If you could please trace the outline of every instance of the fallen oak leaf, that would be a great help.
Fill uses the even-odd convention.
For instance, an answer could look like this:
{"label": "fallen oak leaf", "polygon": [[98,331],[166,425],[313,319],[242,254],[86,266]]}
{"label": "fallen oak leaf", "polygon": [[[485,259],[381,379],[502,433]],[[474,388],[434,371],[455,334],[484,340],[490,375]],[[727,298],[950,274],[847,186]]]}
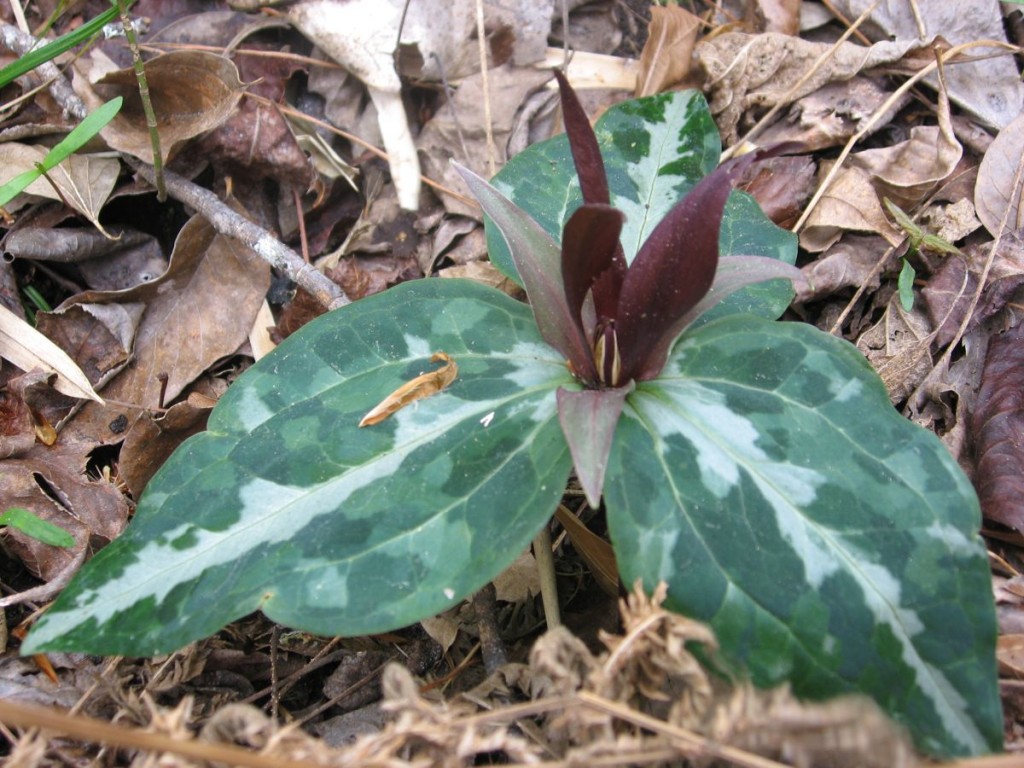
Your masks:
{"label": "fallen oak leaf", "polygon": [[359,427],[371,426],[381,422],[399,410],[415,401],[428,397],[441,391],[450,385],[458,377],[458,366],[444,351],[432,354],[431,362],[444,362],[443,366],[437,370],[421,374],[397,389],[367,413],[359,423]]}

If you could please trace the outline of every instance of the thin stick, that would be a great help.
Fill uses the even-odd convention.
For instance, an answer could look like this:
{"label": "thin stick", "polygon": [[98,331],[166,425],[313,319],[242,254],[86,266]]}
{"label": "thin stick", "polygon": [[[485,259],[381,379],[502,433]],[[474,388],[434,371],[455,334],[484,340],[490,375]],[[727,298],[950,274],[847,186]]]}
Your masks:
{"label": "thin stick", "polygon": [[496,173],[496,151],[492,126],[492,121],[485,30],[483,4],[482,0],[476,0],[476,21],[482,82],[484,119],[489,175],[493,177]]}
{"label": "thin stick", "polygon": [[255,753],[232,745],[186,740],[173,736],[113,725],[101,720],[80,715],[70,715],[56,710],[0,699],[0,721],[18,728],[37,728],[58,733],[91,743],[175,754],[203,761],[213,761],[250,768],[319,768],[321,764],[306,760],[290,760],[277,756]]}
{"label": "thin stick", "polygon": [[[241,216],[226,205],[212,192],[195,184],[172,172],[166,170],[165,177],[168,193],[177,200],[191,207],[203,215],[218,233],[237,239],[254,251],[258,256],[286,274],[291,279],[310,294],[323,306],[330,310],[352,303],[343,290],[266,230]],[[155,182],[153,167],[131,158],[124,159],[143,178],[151,183]]]}
{"label": "thin stick", "polygon": [[[88,112],[84,103],[74,92],[53,61],[40,64],[35,70],[35,74],[44,81],[49,81],[49,91],[65,113],[80,120],[85,118]],[[0,45],[18,55],[24,55],[32,50],[39,43],[34,37],[21,31],[15,26],[0,22]]]}

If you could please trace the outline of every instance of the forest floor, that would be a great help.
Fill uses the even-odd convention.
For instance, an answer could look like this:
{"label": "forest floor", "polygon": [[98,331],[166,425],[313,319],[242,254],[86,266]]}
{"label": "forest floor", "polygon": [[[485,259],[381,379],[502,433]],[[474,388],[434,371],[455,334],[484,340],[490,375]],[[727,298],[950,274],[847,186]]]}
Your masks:
{"label": "forest floor", "polygon": [[[56,548],[9,528],[0,535],[0,702],[49,707],[50,719],[25,720],[3,708],[0,753],[8,766],[378,765],[583,764],[608,766],[677,764],[687,758],[741,766],[910,765],[919,759],[905,736],[864,699],[801,704],[785,690],[761,691],[711,675],[686,648],[714,645],[705,627],[663,610],[657,600],[600,582],[591,571],[607,525],[571,488],[564,501],[597,535],[589,550],[558,521],[551,524],[564,627],[547,634],[534,559],[527,552],[487,592],[418,627],[372,637],[324,638],[290,630],[255,614],[177,652],[144,660],[65,653],[21,658],[18,641],[89,556],[123,531],[147,482],[180,442],[202,430],[213,405],[251,362],[325,310],[418,278],[461,276],[509,287],[489,261],[479,211],[448,164],[452,157],[487,177],[513,152],[553,134],[559,122],[549,67],[562,64],[565,43],[575,52],[567,71],[592,119],[621,100],[686,87],[703,91],[726,146],[798,142],[800,155],[776,159],[749,188],[775,223],[800,235],[799,266],[810,281],[786,314],[855,343],[880,374],[895,408],[939,437],[979,489],[999,624],[998,659],[1007,753],[1024,753],[1024,410],[1024,324],[1019,324],[1024,270],[1019,201],[1024,154],[1023,15],[1012,2],[885,3],[860,19],[866,1],[735,0],[663,8],[638,0],[571,3],[566,35],[560,3],[547,0],[484,3],[490,100],[485,110],[473,4],[413,0],[428,16],[467,12],[466,24],[429,29],[419,49],[404,45],[397,60],[419,163],[386,163],[381,120],[362,84],[319,54],[279,10],[235,10],[219,0],[137,0],[143,57],[165,63],[149,70],[149,86],[166,112],[156,115],[173,179],[165,202],[153,192],[152,150],[144,123],[117,122],[75,172],[36,183],[3,211],[0,303],[64,349],[106,402],[85,404],[4,360],[2,368],[0,510],[22,507],[72,533],[76,545]],[[63,55],[52,83],[19,78],[0,93],[0,182],[36,166],[47,138],[63,136],[77,121],[75,109],[137,88],[133,75],[93,87],[96,72],[132,66],[125,38],[113,37]],[[1,8],[3,66],[24,53],[17,27],[37,30],[53,12],[59,35],[108,10],[109,0],[13,2]],[[237,258],[229,210],[201,195],[210,189],[293,251],[294,258],[270,265]],[[336,0],[366,5],[367,28],[348,31],[350,45],[371,47],[380,0]]]}

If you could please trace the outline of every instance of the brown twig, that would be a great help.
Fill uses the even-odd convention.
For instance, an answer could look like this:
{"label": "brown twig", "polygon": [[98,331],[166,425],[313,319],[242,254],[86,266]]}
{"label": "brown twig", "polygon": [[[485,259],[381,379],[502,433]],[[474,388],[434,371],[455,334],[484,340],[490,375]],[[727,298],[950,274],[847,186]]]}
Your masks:
{"label": "brown twig", "polygon": [[[165,171],[166,186],[170,196],[194,209],[207,219],[218,233],[238,240],[313,296],[316,301],[329,310],[352,303],[341,288],[312,266],[304,261],[301,256],[283,244],[268,231],[241,216],[224,203],[212,192],[170,171]],[[146,181],[154,184],[155,176],[152,167],[132,158],[126,158],[126,162]]]}
{"label": "brown twig", "polygon": [[[73,90],[58,68],[51,62],[45,62],[34,69],[35,75],[49,82],[49,92],[67,114],[80,120],[85,118],[88,112],[86,106]],[[20,56],[26,54],[38,45],[38,40],[33,36],[23,32],[15,26],[0,22],[0,44],[6,49]]]}

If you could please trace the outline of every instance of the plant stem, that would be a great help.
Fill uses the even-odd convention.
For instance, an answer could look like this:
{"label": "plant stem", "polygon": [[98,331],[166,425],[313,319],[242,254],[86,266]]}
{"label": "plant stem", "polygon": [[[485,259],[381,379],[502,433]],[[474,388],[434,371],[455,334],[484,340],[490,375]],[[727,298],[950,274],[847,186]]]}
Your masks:
{"label": "plant stem", "polygon": [[163,171],[162,152],[156,118],[151,99],[145,71],[133,25],[126,6],[123,0],[117,0],[120,16],[126,39],[132,54],[133,65],[139,86],[139,91],[150,137],[153,155],[153,164],[157,197],[160,202],[166,201],[167,195]]}
{"label": "plant stem", "polygon": [[533,552],[537,563],[540,581],[542,601],[548,630],[561,625],[560,613],[552,550],[552,542],[549,528],[546,524],[533,540]]}

